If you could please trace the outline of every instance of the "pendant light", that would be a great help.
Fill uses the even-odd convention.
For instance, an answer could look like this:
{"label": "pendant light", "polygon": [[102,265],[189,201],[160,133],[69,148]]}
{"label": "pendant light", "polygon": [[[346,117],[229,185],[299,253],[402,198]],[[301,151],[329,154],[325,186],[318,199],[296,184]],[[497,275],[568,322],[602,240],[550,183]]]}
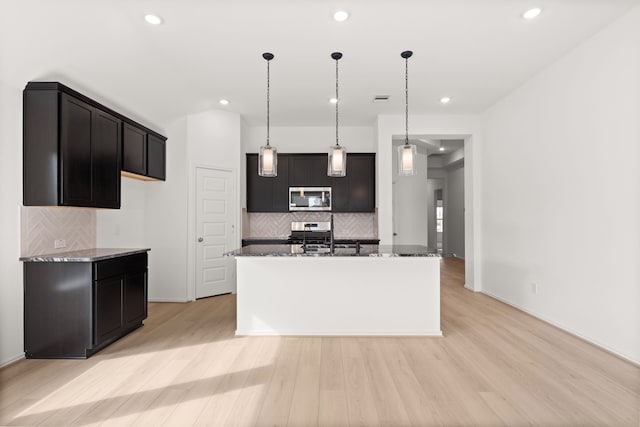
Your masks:
{"label": "pendant light", "polygon": [[270,146],[269,132],[270,124],[270,76],[269,63],[275,56],[271,53],[263,53],[262,56],[267,62],[267,108],[266,145],[260,147],[258,163],[258,175],[264,177],[277,177],[277,148]]}
{"label": "pendant light", "polygon": [[336,145],[329,147],[328,158],[328,162],[327,175],[333,177],[342,177],[346,176],[346,165],[347,155],[346,148],[340,145],[338,136],[339,114],[339,95],[338,90],[339,86],[338,71],[338,62],[342,57],[342,53],[338,52],[335,52],[330,55],[336,62],[336,97],[335,95],[336,103],[335,102],[336,110]]}
{"label": "pendant light", "polygon": [[405,144],[399,147],[398,148],[398,173],[402,176],[410,176],[417,173],[416,167],[417,153],[417,145],[409,144],[408,129],[408,58],[412,57],[413,51],[405,51],[401,53],[401,57],[405,59]]}

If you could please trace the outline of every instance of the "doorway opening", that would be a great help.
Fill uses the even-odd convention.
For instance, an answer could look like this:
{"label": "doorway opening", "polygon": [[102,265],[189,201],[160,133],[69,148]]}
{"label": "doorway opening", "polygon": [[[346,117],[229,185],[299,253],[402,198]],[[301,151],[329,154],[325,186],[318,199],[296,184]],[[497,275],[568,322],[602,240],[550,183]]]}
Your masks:
{"label": "doorway opening", "polygon": [[[465,259],[465,139],[460,137],[432,136],[411,137],[410,143],[417,145],[418,159],[418,172],[415,176],[401,177],[394,171],[392,191],[393,201],[393,244],[416,244],[423,245],[440,254]],[[394,154],[398,145],[405,141],[394,139],[392,146]]]}

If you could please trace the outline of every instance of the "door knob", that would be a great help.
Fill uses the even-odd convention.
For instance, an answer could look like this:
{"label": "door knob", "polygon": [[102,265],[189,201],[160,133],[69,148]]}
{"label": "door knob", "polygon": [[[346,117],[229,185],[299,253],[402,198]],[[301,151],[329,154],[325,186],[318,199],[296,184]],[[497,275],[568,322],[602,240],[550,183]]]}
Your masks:
{"label": "door knob", "polygon": [[201,237],[199,237],[198,240],[198,242],[203,242],[203,238]]}

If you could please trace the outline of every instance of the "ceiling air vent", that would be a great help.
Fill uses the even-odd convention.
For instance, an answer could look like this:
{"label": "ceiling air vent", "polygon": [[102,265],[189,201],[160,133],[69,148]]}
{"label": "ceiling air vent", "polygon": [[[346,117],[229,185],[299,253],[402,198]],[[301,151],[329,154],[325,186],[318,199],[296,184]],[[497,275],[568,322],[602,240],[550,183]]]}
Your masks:
{"label": "ceiling air vent", "polygon": [[376,95],[375,97],[374,95],[373,102],[376,103],[383,103],[388,102],[388,101],[390,97],[389,95]]}

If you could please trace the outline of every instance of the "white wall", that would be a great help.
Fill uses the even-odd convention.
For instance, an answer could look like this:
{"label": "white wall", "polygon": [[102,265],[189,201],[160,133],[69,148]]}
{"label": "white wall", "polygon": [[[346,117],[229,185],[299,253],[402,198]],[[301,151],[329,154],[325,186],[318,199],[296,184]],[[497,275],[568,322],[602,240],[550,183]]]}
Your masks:
{"label": "white wall", "polygon": [[186,234],[187,230],[186,209],[186,181],[186,154],[187,146],[185,141],[186,131],[183,131],[185,120],[179,120],[167,128],[167,158],[166,169],[167,181],[154,181],[148,182],[122,177],[121,200],[121,208],[117,210],[97,210],[97,247],[150,247],[148,266],[149,270],[148,284],[149,300],[154,301],[187,301],[186,270]]}
{"label": "white wall", "polygon": [[[409,117],[410,129],[411,134],[425,136],[435,139],[465,139],[464,152],[466,173],[465,180],[465,287],[479,291],[481,287],[480,281],[481,265],[476,263],[474,254],[479,253],[480,236],[480,197],[481,191],[479,150],[481,146],[480,121],[477,116],[418,115]],[[378,149],[377,162],[378,169],[377,182],[378,217],[379,235],[382,244],[392,244],[393,222],[393,185],[392,140],[394,135],[404,135],[405,117],[401,115],[381,115],[377,117],[376,129]]]}
{"label": "white wall", "polygon": [[[274,146],[282,153],[305,153],[328,152],[329,147],[335,144],[335,126],[319,127],[294,127],[270,126],[270,144]],[[339,127],[339,136],[340,144],[345,146],[348,152],[377,152],[377,147],[374,127],[346,127]],[[266,126],[248,126],[242,140],[243,155],[248,152],[258,152],[260,146],[266,144]]]}
{"label": "white wall", "polygon": [[[483,118],[484,129],[482,154],[483,210],[482,214],[483,290],[640,364],[640,129],[640,6],[631,12],[585,42],[487,111]],[[532,283],[537,283],[537,293],[532,292]]]}
{"label": "white wall", "polygon": [[188,184],[187,163],[187,144],[186,119],[183,118],[169,125],[166,130],[167,142],[166,181],[144,183],[146,188],[145,243],[152,249],[149,253],[149,299],[155,301],[184,301],[188,299],[187,282],[187,199]]}
{"label": "white wall", "polygon": [[[149,258],[149,299],[153,301],[187,301],[194,298],[195,280],[194,267],[195,257],[195,202],[194,179],[196,166],[219,168],[234,171],[237,179],[240,162],[240,116],[234,113],[212,110],[182,118],[167,126],[167,166],[165,182],[146,182],[122,178],[122,209],[115,211],[99,211],[97,224],[98,234],[98,246],[117,246],[150,247]],[[236,244],[240,247],[240,235]],[[237,218],[236,227],[241,222]]]}
{"label": "white wall", "polygon": [[[188,150],[187,154],[188,164],[189,186],[187,205],[188,216],[187,243],[187,273],[188,299],[195,299],[195,246],[196,238],[195,215],[195,170],[197,166],[216,168],[232,171],[235,175],[236,189],[241,188],[241,133],[243,128],[240,116],[236,113],[214,110],[187,116],[187,132]],[[241,217],[240,209],[238,209],[235,225],[236,235],[236,246],[241,247],[241,235],[240,231]],[[236,206],[240,206],[240,192],[236,191]]]}
{"label": "white wall", "polygon": [[145,232],[145,219],[146,213],[145,192],[147,188],[147,183],[139,180],[122,177],[121,182],[121,209],[101,209],[97,211],[96,231],[97,235],[96,242],[97,247],[110,248],[139,248],[146,247]]}
{"label": "white wall", "polygon": [[446,170],[446,186],[444,198],[445,204],[445,208],[444,213],[445,217],[444,226],[444,248],[446,253],[453,253],[458,258],[465,259],[465,252],[464,191],[464,163],[459,161],[456,165]]}
{"label": "white wall", "polygon": [[0,76],[0,195],[0,263],[0,366],[23,356],[23,286],[22,263],[18,261],[20,254],[20,208],[22,201],[22,86],[9,84],[4,78],[4,67]]}

